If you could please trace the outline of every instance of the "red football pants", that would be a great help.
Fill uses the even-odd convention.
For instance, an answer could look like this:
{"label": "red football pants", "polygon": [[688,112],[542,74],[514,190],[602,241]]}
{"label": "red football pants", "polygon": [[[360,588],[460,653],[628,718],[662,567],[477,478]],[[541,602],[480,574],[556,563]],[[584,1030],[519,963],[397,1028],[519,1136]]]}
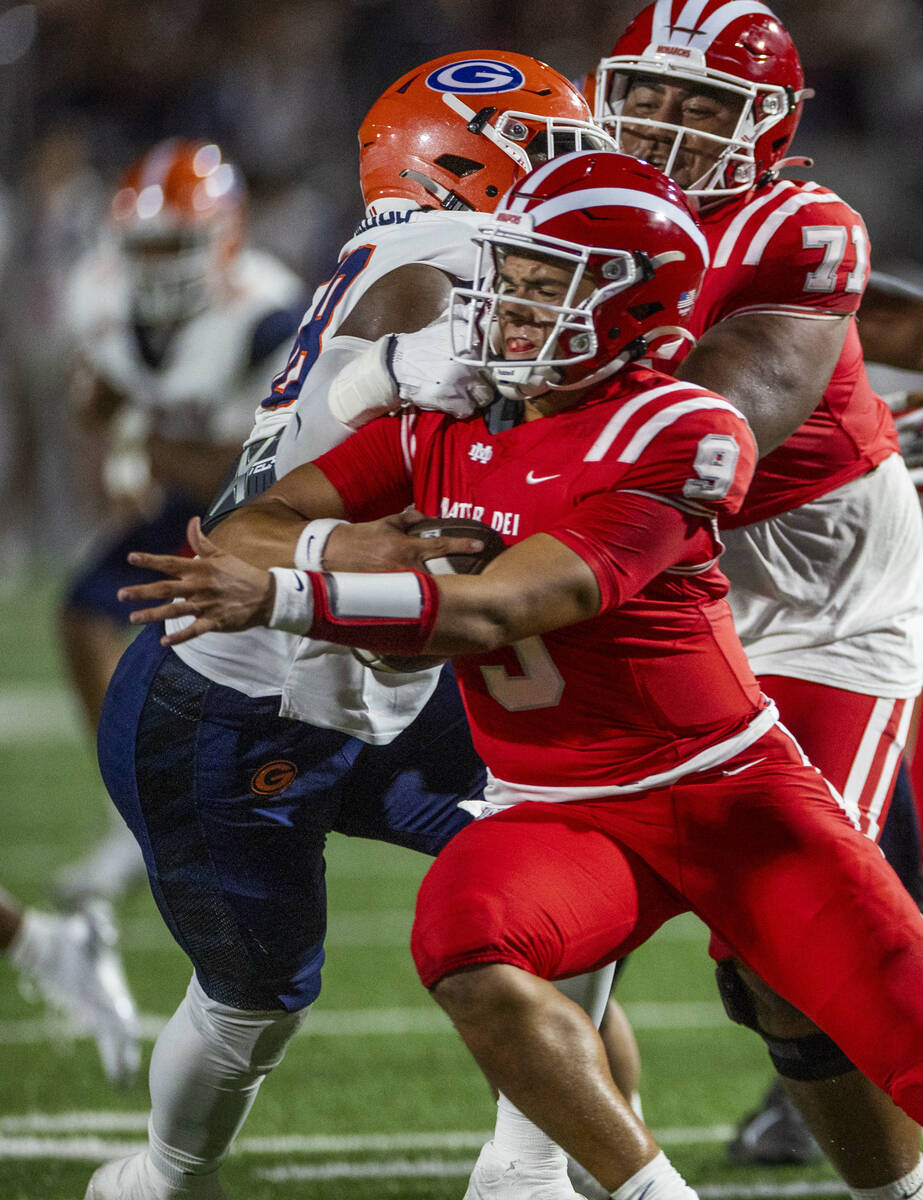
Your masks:
{"label": "red football pants", "polygon": [[790,677],[765,675],[758,678],[761,688],[778,706],[781,722],[798,742],[811,762],[837,790],[845,802],[847,813],[857,821],[862,832],[877,841],[887,815],[902,754],[907,741],[914,705],[912,700],[874,697]]}
{"label": "red football pants", "polygon": [[462,967],[486,963],[506,963],[554,980],[588,971],[638,948],[668,918],[691,909],[769,984],[828,1033],[854,1063],[918,1121],[923,1123],[923,919],[872,841],[858,833],[815,770],[805,765],[791,740],[777,727],[721,769],[691,775],[677,784],[631,797],[567,803],[524,803],[473,824],[456,835],[429,870],[419,893],[411,950],[425,986]]}
{"label": "red football pants", "polygon": [[[913,710],[913,701],[864,695],[818,683],[782,676],[760,675],[760,688],[777,703],[781,724],[793,735],[810,761],[835,788],[843,800],[847,814],[864,834],[877,842],[889,808]],[[733,956],[733,951],[713,932],[708,951],[716,961]]]}

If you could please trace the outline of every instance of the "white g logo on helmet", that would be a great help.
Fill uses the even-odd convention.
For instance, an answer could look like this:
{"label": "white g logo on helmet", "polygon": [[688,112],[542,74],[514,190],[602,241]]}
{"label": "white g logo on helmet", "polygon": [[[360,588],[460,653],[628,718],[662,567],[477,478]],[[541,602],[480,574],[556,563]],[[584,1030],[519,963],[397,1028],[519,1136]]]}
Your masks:
{"label": "white g logo on helmet", "polygon": [[468,94],[491,94],[515,90],[523,86],[525,78],[522,72],[512,65],[493,59],[471,59],[447,65],[431,73],[425,80],[426,86],[435,91]]}

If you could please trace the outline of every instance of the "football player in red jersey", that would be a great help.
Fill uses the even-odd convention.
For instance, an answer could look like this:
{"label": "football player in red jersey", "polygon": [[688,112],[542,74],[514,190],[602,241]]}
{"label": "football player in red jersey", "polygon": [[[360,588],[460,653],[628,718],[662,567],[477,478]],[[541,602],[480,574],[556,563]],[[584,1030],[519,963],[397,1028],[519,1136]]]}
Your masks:
{"label": "football player in red jersey", "polygon": [[[855,319],[868,277],[869,249],[863,221],[853,209],[820,184],[780,178],[782,167],[808,161],[784,159],[807,95],[797,52],[786,30],[765,4],[754,2],[660,0],[644,8],[599,67],[593,84],[596,114],[624,150],[660,166],[683,186],[698,211],[713,258],[690,324],[697,345],[678,344],[667,369],[728,396],[748,418],[762,455],[742,509],[721,521],[732,611],[752,667],[810,758],[839,790],[865,833],[875,839],[883,827],[920,680],[920,565],[923,561],[920,521],[887,408],[868,386]],[[762,1031],[776,1065],[825,1151],[853,1188],[910,1191],[923,1182],[919,1130],[889,1103],[815,1027],[772,995],[749,971],[742,982],[729,962],[721,970],[724,994],[738,1018]],[[737,1160],[795,1153],[792,1146],[771,1147],[780,1130],[768,1116],[731,1147]],[[880,314],[882,297],[877,292],[863,340],[868,357],[904,365]]]}
{"label": "football player in red jersey", "polygon": [[491,1082],[623,1200],[650,1194],[680,1198],[690,1192],[612,1084],[601,1042],[588,1018],[546,981],[583,972],[639,946],[669,916],[692,908],[756,971],[814,1018],[917,1119],[923,1114],[923,934],[918,911],[874,846],[782,727],[748,666],[724,600],[716,519],[739,508],[751,479],[757,451],[746,420],[719,394],[635,364],[652,346],[678,337],[700,284],[708,250],[678,188],[649,166],[610,154],[576,154],[546,164],[510,190],[482,239],[490,269],[482,287],[455,291],[468,304],[467,341],[455,357],[494,374],[501,392],[523,405],[523,421],[497,432],[480,413],[460,422],[432,412],[374,421],[343,446],[296,470],[216,531],[219,542],[233,529],[252,561],[270,565],[258,511],[289,532],[275,544],[290,560],[308,522],[334,517],[369,521],[410,502],[430,514],[478,510],[511,547],[477,576],[435,578],[419,572],[364,574],[335,569],[355,533],[342,524],[329,533],[330,572],[253,567],[190,530],[198,561],[141,555],[138,562],[175,578],[126,592],[126,599],[165,602],[134,614],[137,621],[183,618],[162,640],[175,646],[206,632],[262,623],[384,653],[459,655],[457,667],[477,747],[492,773],[479,815],[439,856],[421,888],[412,947],[422,979],[449,1013]]}

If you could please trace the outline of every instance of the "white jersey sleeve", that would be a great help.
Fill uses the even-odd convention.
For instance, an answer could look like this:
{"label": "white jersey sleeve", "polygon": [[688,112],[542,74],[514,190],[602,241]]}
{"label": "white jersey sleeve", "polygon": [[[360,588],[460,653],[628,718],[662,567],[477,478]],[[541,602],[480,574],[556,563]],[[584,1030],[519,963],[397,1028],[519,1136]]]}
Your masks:
{"label": "white jersey sleeve", "polygon": [[[341,252],[333,276],[317,289],[286,364],[273,381],[270,395],[264,400],[238,466],[238,472],[211,510],[212,521],[263,490],[278,476],[342,443],[351,431],[331,416],[326,402],[329,383],[341,367],[368,344],[360,339],[337,336],[337,330],[371,285],[400,266],[422,263],[443,271],[453,280],[470,281],[476,256],[471,240],[482,214],[394,210],[364,221]],[[380,675],[362,665],[347,648],[265,629],[253,629],[241,634],[211,634],[174,648],[199,673],[251,695],[282,694],[281,714],[321,727],[337,729],[373,744],[388,743],[414,719],[434,689],[439,670],[403,675]]]}

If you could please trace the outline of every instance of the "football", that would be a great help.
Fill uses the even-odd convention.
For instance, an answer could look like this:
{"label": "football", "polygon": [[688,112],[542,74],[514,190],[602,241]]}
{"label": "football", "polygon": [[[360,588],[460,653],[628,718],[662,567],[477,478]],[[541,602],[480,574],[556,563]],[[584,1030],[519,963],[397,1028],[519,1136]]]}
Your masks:
{"label": "football", "polygon": [[[483,542],[483,549],[477,554],[454,554],[427,560],[426,569],[430,574],[477,574],[506,547],[499,533],[479,520],[453,518],[425,518],[407,529],[408,535],[423,538],[454,537],[476,538]],[[421,656],[407,657],[380,655],[368,650],[354,649],[353,654],[365,667],[387,673],[413,673],[439,665],[446,660],[435,656]]]}

